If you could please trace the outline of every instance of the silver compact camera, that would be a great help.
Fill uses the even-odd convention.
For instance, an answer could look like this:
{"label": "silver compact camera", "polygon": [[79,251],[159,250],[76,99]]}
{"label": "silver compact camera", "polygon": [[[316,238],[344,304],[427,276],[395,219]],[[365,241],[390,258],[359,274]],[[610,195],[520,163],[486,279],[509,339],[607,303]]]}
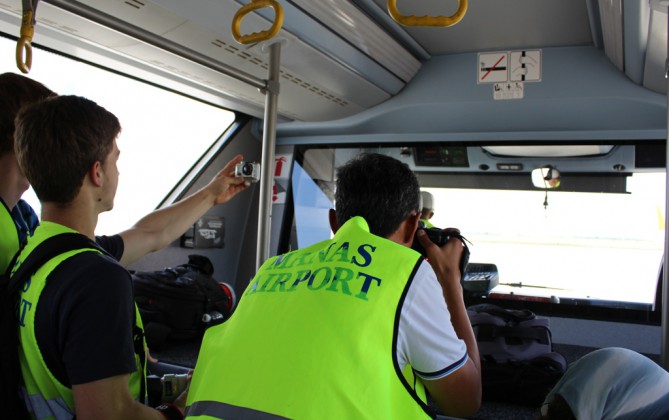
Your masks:
{"label": "silver compact camera", "polygon": [[243,177],[246,181],[253,182],[258,182],[260,178],[260,164],[255,162],[248,162],[242,161],[235,166],[235,177]]}
{"label": "silver compact camera", "polygon": [[187,388],[188,384],[188,374],[164,374],[161,379],[162,387],[162,402],[172,402]]}

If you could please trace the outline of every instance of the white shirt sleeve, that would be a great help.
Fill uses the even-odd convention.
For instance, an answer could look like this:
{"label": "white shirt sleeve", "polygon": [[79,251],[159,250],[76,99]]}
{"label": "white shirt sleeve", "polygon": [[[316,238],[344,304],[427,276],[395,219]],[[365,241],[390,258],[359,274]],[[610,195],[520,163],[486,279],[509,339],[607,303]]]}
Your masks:
{"label": "white shirt sleeve", "polygon": [[432,268],[426,260],[422,262],[408,291],[401,310],[398,332],[397,357],[401,371],[409,363],[417,375],[425,379],[436,379],[446,376],[461,367],[467,360],[467,350],[464,341],[458,338],[452,325],[441,287]]}

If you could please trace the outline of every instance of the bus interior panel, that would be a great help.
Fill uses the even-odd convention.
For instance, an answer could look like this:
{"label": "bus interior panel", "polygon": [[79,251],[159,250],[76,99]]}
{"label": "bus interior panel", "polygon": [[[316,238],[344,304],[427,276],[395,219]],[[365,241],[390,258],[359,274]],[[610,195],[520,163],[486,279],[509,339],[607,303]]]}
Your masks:
{"label": "bus interior panel", "polygon": [[[132,270],[157,270],[186,262],[191,254],[206,255],[214,264],[214,277],[231,285],[239,299],[255,274],[259,260],[332,238],[327,212],[333,207],[337,168],[363,152],[383,153],[406,163],[435,201],[434,226],[458,228],[471,243],[470,269],[462,277],[467,304],[490,303],[532,311],[550,320],[554,343],[575,358],[595,348],[624,347],[652,356],[667,369],[668,320],[666,282],[662,267],[667,254],[667,2],[658,0],[478,0],[469,2],[463,19],[449,27],[407,26],[392,19],[383,0],[332,1],[280,0],[284,21],[276,37],[248,44],[238,42],[231,31],[233,16],[246,1],[220,0],[43,0],[37,10],[30,75],[60,93],[80,94],[130,114],[121,117],[124,161],[115,211],[101,219],[100,230],[130,225],[148,211],[166,206],[202,188],[234,155],[243,154],[246,161],[263,163],[263,179],[225,205],[212,208],[205,216],[222,224],[222,246],[197,246],[191,233],[128,267]],[[23,10],[20,1],[0,0],[0,52],[4,55],[2,72],[18,72],[14,60]],[[406,15],[452,15],[459,1],[421,0],[400,4]],[[265,30],[277,18],[271,8],[259,8],[246,16],[241,27],[246,34]],[[200,342],[186,342],[160,355],[165,361],[194,366]],[[509,418],[531,418],[526,410],[513,406]],[[478,418],[501,418],[484,407]],[[151,199],[141,191],[156,190]],[[120,196],[132,187],[139,191]],[[169,182],[158,188],[161,177]]]}

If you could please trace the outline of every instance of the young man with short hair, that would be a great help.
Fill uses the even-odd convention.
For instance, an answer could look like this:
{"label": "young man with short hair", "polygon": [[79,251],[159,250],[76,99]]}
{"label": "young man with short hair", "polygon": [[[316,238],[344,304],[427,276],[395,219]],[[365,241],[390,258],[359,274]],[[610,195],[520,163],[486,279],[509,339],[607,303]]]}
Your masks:
{"label": "young man with short hair", "polygon": [[120,152],[115,141],[121,130],[118,118],[91,100],[74,96],[60,96],[47,99],[23,109],[16,120],[16,154],[21,168],[32,185],[42,205],[42,221],[19,256],[16,267],[41,243],[61,233],[75,233],[97,241],[98,245],[65,253],[52,259],[35,272],[23,288],[19,298],[19,356],[23,382],[22,395],[27,408],[36,418],[121,419],[165,419],[165,413],[179,418],[183,409],[183,398],[177,400],[177,407],[165,407],[164,413],[141,404],[146,353],[141,330],[141,320],[133,300],[130,274],[122,266],[174,239],[212,206],[226,202],[245,188],[243,178],[234,178],[234,166],[243,159],[240,155],[233,158],[207,186],[180,202],[146,216],[129,230],[110,237],[94,237],[99,213],[112,210],[119,179],[117,164]]}

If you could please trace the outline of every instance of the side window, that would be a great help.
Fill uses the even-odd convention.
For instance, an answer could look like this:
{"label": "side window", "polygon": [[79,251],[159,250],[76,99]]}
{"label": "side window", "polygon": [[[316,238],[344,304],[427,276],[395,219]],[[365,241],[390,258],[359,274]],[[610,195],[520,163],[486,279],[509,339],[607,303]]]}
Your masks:
{"label": "side window", "polygon": [[329,225],[328,216],[329,209],[334,207],[332,202],[318,185],[314,179],[305,171],[301,165],[295,162],[293,171],[292,184],[294,200],[295,218],[295,232],[297,236],[297,245],[300,249],[331,237],[331,230]]}
{"label": "side window", "polygon": [[[155,209],[187,172],[233,122],[235,118],[234,113],[106,70],[42,50],[35,50],[33,66],[28,76],[42,83],[58,94],[84,96],[94,101],[116,115],[121,122],[122,130],[117,140],[121,153],[118,165],[120,178],[113,212],[101,213],[96,234],[113,234],[129,227],[144,215]],[[13,58],[17,42],[0,37],[0,56]],[[23,196],[39,214],[39,202],[31,189]],[[5,60],[0,71],[19,73],[12,60]]]}

